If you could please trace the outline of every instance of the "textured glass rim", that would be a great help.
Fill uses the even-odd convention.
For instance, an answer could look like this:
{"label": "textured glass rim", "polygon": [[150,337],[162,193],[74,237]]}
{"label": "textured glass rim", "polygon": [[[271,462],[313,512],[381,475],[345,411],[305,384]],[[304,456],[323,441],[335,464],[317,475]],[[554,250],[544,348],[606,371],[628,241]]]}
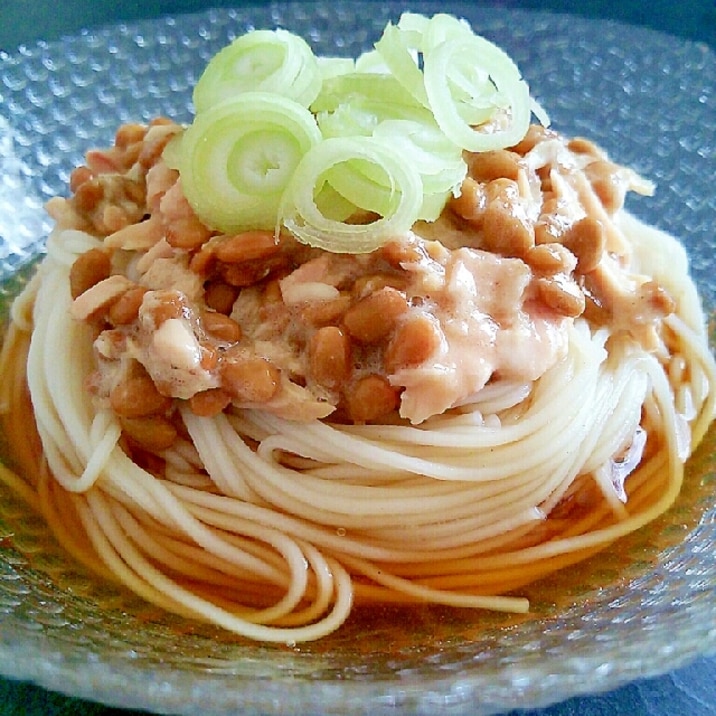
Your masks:
{"label": "textured glass rim", "polygon": [[[0,672],[12,678],[30,679],[51,689],[126,707],[144,708],[160,712],[190,713],[200,704],[207,713],[227,713],[240,708],[248,712],[275,713],[298,712],[303,709],[336,713],[391,713],[396,710],[419,713],[493,713],[507,708],[541,706],[572,695],[612,688],[637,677],[650,676],[679,666],[696,656],[716,650],[716,628],[707,626],[714,623],[716,604],[711,584],[711,593],[680,610],[682,620],[703,620],[703,631],[686,641],[678,641],[679,623],[652,624],[637,642],[623,643],[618,664],[601,661],[599,640],[567,669],[560,654],[539,654],[539,660],[527,659],[506,664],[477,662],[474,670],[443,676],[439,669],[427,679],[423,672],[381,680],[324,680],[307,678],[303,681],[291,672],[283,679],[243,679],[235,674],[212,673],[210,669],[195,671],[153,664],[149,674],[139,655],[135,659],[125,653],[101,657],[70,644],[46,638],[40,630],[33,636],[0,618]],[[112,38],[112,32],[148,34],[156,27],[190,27],[189,17],[166,23],[154,21],[111,27],[98,33],[99,37]],[[616,27],[617,23],[571,19],[576,27],[590,26],[595,32]],[[508,12],[522,22],[536,18],[550,23],[548,13]],[[329,3],[306,3],[307,10],[317,6],[351,8],[360,14],[361,3]],[[659,33],[629,28],[632,37],[648,42]],[[449,10],[471,16],[478,10],[455,2]],[[678,557],[678,546],[664,551],[664,564]],[[49,50],[61,51],[62,42],[47,44]],[[195,17],[219,16],[225,11],[211,11]],[[418,4],[416,10],[445,9]],[[233,14],[237,18],[246,17],[249,8]],[[713,452],[713,435],[708,449]],[[591,622],[585,619],[585,631]]]}

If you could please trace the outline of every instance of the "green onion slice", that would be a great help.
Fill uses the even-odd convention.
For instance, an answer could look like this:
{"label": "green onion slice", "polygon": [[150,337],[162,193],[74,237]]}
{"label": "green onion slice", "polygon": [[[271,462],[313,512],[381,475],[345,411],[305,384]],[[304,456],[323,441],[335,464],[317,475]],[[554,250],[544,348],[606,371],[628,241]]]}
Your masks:
{"label": "green onion slice", "polygon": [[[498,149],[517,144],[526,134],[530,122],[531,103],[528,86],[520,77],[519,71],[507,54],[489,41],[479,36],[474,35],[444,41],[424,56],[425,87],[435,120],[447,137],[467,150],[475,152]],[[486,124],[483,129],[475,125]]]}
{"label": "green onion slice", "polygon": [[328,56],[321,56],[317,58],[320,75],[324,81],[333,77],[351,73],[355,71],[355,61],[351,58]]}
{"label": "green onion slice", "polygon": [[263,91],[275,93],[307,107],[312,103],[320,91],[322,77],[318,62],[309,45],[299,36],[282,29],[273,30],[256,30],[239,37],[212,58],[194,88],[193,97],[195,112],[201,113],[213,106],[244,92],[251,91]]}
{"label": "green onion slice", "polygon": [[529,123],[531,104],[528,86],[521,80],[519,70],[509,56],[488,40],[474,34],[467,24],[448,14],[438,14],[430,18],[412,13],[403,13],[397,27],[389,23],[375,46],[387,69],[418,103],[429,107],[442,131],[456,144],[470,151],[481,151],[500,148],[517,143],[526,133]]}
{"label": "green onion slice", "polygon": [[428,17],[414,13],[405,13],[400,17],[399,28],[414,35],[419,34],[421,41],[421,49],[424,53],[430,51],[447,40],[451,41],[463,37],[472,37],[474,34],[468,23],[449,14],[441,13]]}
{"label": "green onion slice", "polygon": [[364,98],[358,98],[353,101],[347,101],[343,104],[339,105],[332,112],[319,112],[316,117],[324,137],[349,136],[362,135],[367,136],[373,133],[382,123],[397,120],[405,120],[421,126],[432,127],[439,131],[430,112],[426,108],[416,105],[398,104],[394,102]]}
{"label": "green onion slice", "polygon": [[[284,196],[280,217],[283,225],[301,241],[314,247],[337,253],[365,253],[379,248],[389,237],[404,234],[417,220],[423,200],[423,189],[419,174],[395,150],[369,137],[328,138],[313,147],[303,158],[297,168]],[[321,210],[326,197],[341,195],[344,209],[352,208],[351,215],[338,219]],[[367,223],[351,223],[350,218],[360,212],[378,217]]]}
{"label": "green onion slice", "polygon": [[329,77],[324,80],[320,93],[310,107],[313,112],[329,112],[346,103],[380,103],[386,106],[405,107],[414,107],[419,106],[413,97],[393,75],[377,72],[352,72]]}
{"label": "green onion slice", "polygon": [[381,37],[375,44],[376,50],[391,73],[419,104],[428,107],[428,100],[425,89],[422,72],[419,66],[419,47],[412,46],[411,41],[412,33],[403,31],[398,27],[388,23]]}
{"label": "green onion slice", "polygon": [[199,218],[210,227],[227,233],[256,228],[274,229],[283,193],[302,157],[322,139],[313,114],[296,102],[276,94],[260,92],[247,92],[236,98],[215,106],[198,115],[182,136],[179,152],[180,174],[185,195]]}
{"label": "green onion slice", "polygon": [[[419,215],[419,219],[432,220],[437,218],[449,194],[458,192],[467,171],[461,148],[449,140],[436,125],[407,120],[384,120],[374,129],[373,138],[391,147],[404,157],[409,157],[412,167],[419,173],[422,182],[425,202]],[[440,204],[436,215],[434,207]],[[436,198],[441,196],[441,202]]]}

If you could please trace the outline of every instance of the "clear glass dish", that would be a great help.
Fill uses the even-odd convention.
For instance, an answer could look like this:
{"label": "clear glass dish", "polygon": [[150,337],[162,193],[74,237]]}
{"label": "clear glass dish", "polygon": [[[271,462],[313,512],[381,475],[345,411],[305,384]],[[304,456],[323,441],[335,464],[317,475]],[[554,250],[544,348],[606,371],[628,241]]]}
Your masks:
{"label": "clear glass dish", "polygon": [[[663,672],[716,649],[716,436],[713,429],[688,466],[688,483],[675,508],[656,523],[587,562],[524,590],[533,603],[530,615],[495,615],[431,607],[361,611],[338,633],[318,643],[293,647],[247,643],[220,631],[168,615],[115,588],[103,584],[70,561],[32,512],[4,488],[0,490],[0,673],[85,698],[164,713],[345,713],[488,714],[512,708],[540,706],[581,693],[613,688],[631,679]],[[391,2],[371,5],[369,18],[362,2],[322,1],[226,10],[112,27],[0,55],[0,306],[4,315],[26,277],[28,263],[40,254],[49,225],[41,206],[53,194],[64,193],[69,173],[89,147],[109,144],[118,123],[166,115],[181,121],[190,119],[190,90],[209,57],[235,36],[253,27],[285,26],[309,38],[319,53],[355,55],[376,39],[388,19],[397,19],[403,6]],[[428,13],[448,10],[469,19],[477,30],[498,42],[514,56],[559,131],[594,138],[620,162],[631,165],[658,184],[656,198],[634,200],[629,209],[642,218],[683,238],[692,259],[692,267],[710,315],[716,304],[714,156],[716,152],[716,55],[704,46],[646,30],[568,16],[482,8],[456,2],[449,5],[413,3],[412,9]]]}

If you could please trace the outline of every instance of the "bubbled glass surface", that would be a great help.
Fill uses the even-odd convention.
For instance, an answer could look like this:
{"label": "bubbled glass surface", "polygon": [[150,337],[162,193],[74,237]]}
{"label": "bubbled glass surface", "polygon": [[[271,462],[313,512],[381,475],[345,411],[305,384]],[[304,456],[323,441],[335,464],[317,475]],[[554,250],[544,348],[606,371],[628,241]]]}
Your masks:
{"label": "bubbled glass surface", "polygon": [[[173,617],[116,588],[104,585],[69,559],[36,516],[4,488],[0,489],[0,673],[83,697],[166,713],[349,713],[488,714],[515,707],[538,706],[581,693],[616,687],[628,680],[672,669],[701,654],[716,651],[716,437],[712,431],[688,466],[688,482],[676,506],[654,525],[619,542],[613,549],[525,590],[533,605],[529,615],[507,616],[430,607],[360,611],[336,634],[315,644],[274,646],[246,642],[211,627]],[[255,27],[282,26],[306,36],[318,53],[356,55],[375,41],[386,22],[399,16],[402,5],[320,1],[217,11],[106,28],[0,55],[0,304],[5,316],[50,228],[41,206],[51,196],[65,193],[69,174],[89,147],[110,145],[117,124],[165,115],[181,121],[191,120],[191,88],[210,57],[233,38]],[[716,215],[716,56],[708,48],[642,29],[546,13],[481,8],[459,3],[413,3],[410,8],[427,14],[444,10],[468,18],[476,29],[511,52],[558,131],[588,136],[658,184],[656,198],[631,200],[630,210],[683,239],[691,256],[693,272],[711,315],[716,299],[714,248]]]}

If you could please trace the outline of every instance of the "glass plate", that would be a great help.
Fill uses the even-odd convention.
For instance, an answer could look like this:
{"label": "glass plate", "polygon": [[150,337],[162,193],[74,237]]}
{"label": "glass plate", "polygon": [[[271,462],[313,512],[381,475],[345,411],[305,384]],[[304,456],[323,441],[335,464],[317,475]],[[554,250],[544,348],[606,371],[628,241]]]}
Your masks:
{"label": "glass plate", "polygon": [[[713,430],[689,465],[687,485],[675,508],[649,528],[624,539],[610,551],[525,590],[533,605],[530,615],[506,616],[430,607],[360,611],[338,633],[318,643],[296,647],[247,643],[216,629],[170,616],[115,588],[104,585],[72,562],[28,509],[4,489],[0,495],[0,673],[110,704],[174,713],[365,713],[486,714],[512,708],[540,706],[581,693],[610,689],[632,679],[672,669],[701,654],[716,650],[716,469],[716,438]],[[397,19],[402,8],[396,3],[366,4],[323,0],[309,3],[279,4],[114,26],[0,56],[0,300],[4,314],[27,274],[26,266],[40,253],[49,225],[41,206],[52,194],[64,193],[69,173],[90,146],[110,144],[118,123],[167,115],[181,121],[190,119],[190,90],[209,57],[236,36],[253,27],[283,26],[307,36],[319,53],[355,55],[376,39],[388,19]],[[446,10],[467,17],[476,29],[511,52],[559,131],[590,136],[620,160],[657,182],[656,198],[634,200],[630,207],[635,214],[683,238],[692,257],[693,272],[711,314],[716,298],[714,157],[716,150],[716,56],[707,47],[641,29],[547,13],[480,8],[456,2],[449,5],[413,3],[412,9],[428,13]]]}

